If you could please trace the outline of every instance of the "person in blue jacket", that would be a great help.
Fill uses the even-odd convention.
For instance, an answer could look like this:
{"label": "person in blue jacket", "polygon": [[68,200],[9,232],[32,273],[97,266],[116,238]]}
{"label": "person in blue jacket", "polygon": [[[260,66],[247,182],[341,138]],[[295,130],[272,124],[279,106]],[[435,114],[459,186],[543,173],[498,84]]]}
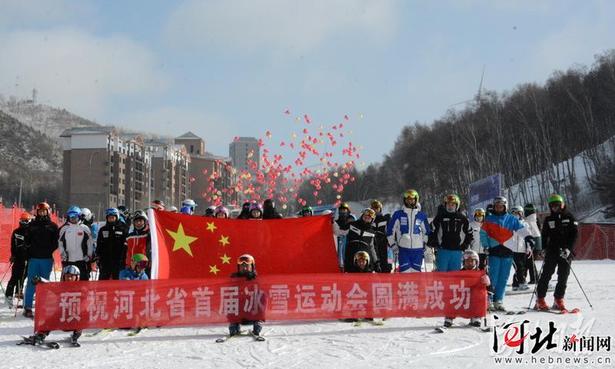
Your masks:
{"label": "person in blue jacket", "polygon": [[429,224],[427,215],[421,210],[421,206],[419,202],[419,193],[415,190],[411,189],[404,192],[403,197],[403,204],[402,208],[394,212],[386,227],[386,233],[389,243],[398,259],[400,272],[420,272],[423,261],[424,253],[424,246],[426,239],[431,233],[431,228]]}
{"label": "person in blue jacket", "polygon": [[482,246],[489,250],[489,272],[492,283],[494,293],[492,306],[490,303],[490,310],[501,311],[506,311],[503,302],[507,281],[509,277],[513,260],[513,255],[516,248],[514,234],[518,231],[518,236],[523,237],[528,244],[532,245],[533,241],[529,229],[522,224],[517,217],[507,212],[508,203],[506,198],[502,196],[497,196],[493,202],[493,213],[487,215],[483,223],[480,234]]}
{"label": "person in blue jacket", "polygon": [[131,259],[131,266],[128,266],[120,272],[119,277],[120,280],[147,280],[149,279],[146,273],[146,269],[149,263],[148,259],[145,255],[141,254],[134,254]]}

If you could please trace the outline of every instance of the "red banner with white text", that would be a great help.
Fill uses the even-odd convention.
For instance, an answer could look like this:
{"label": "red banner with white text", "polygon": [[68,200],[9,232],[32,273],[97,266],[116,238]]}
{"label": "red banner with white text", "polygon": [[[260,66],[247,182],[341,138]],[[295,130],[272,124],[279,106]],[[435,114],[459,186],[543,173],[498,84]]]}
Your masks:
{"label": "red banner with white text", "polygon": [[378,317],[480,317],[485,315],[487,304],[486,289],[480,282],[481,271],[463,271],[442,273],[364,274],[308,274],[263,276],[251,281],[237,278],[191,279],[131,281],[62,282],[39,284],[36,289],[35,331],[157,326],[190,326],[251,320],[278,321]]}

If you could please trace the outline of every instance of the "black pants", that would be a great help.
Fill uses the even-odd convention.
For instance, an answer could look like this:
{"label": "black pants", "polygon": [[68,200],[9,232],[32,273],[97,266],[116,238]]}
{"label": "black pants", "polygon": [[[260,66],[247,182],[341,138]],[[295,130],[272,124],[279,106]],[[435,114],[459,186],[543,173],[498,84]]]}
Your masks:
{"label": "black pants", "polygon": [[73,262],[68,262],[64,264],[67,265],[73,265],[79,268],[80,274],[80,280],[83,281],[88,281],[89,279],[89,269],[87,263],[84,261],[77,261]]}
{"label": "black pants", "polygon": [[514,265],[515,269],[515,273],[513,276],[513,281],[512,286],[517,287],[521,284],[525,284],[526,264],[526,259],[527,257],[525,253],[514,253],[513,258]]}
{"label": "black pants", "polygon": [[15,260],[12,267],[11,277],[7,285],[5,296],[9,298],[13,297],[15,289],[17,291],[18,295],[22,295],[25,277],[26,265],[26,260]]}
{"label": "black pants", "polygon": [[380,265],[380,273],[390,273],[392,269],[392,265],[388,263],[388,243],[385,238],[385,240],[376,243],[376,252],[379,260],[378,261]]}
{"label": "black pants", "polygon": [[120,269],[119,265],[108,265],[105,263],[100,263],[99,266],[99,275],[98,280],[119,280],[119,275]]}
{"label": "black pants", "polygon": [[532,255],[528,255],[526,259],[526,263],[525,267],[527,276],[529,273],[529,283],[531,284],[535,284],[537,280],[537,274],[538,274],[534,260],[534,259]]}
{"label": "black pants", "polygon": [[479,253],[479,264],[478,266],[479,270],[485,270],[485,269],[487,266],[488,259],[488,255],[483,253]]}
{"label": "black pants", "polygon": [[567,285],[567,281],[570,271],[570,261],[560,257],[559,254],[547,253],[544,260],[544,265],[542,269],[542,274],[538,282],[537,289],[537,298],[545,298],[548,288],[548,284],[557,266],[557,271],[558,279],[554,293],[554,297],[557,299],[564,298]]}

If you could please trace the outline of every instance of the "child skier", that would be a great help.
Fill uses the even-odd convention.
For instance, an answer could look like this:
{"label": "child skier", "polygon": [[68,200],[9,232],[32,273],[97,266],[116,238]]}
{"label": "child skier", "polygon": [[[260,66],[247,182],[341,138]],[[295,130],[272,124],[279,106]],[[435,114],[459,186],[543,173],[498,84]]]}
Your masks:
{"label": "child skier", "polygon": [[[257,276],[255,265],[255,259],[250,254],[243,254],[237,260],[237,271],[231,275],[231,278],[244,278],[249,281],[254,280]],[[263,340],[260,337],[260,333],[262,329],[262,321],[256,320],[243,320],[240,322],[229,324],[229,336],[232,337],[240,334],[240,326],[252,324],[252,331],[249,333],[258,340]]]}

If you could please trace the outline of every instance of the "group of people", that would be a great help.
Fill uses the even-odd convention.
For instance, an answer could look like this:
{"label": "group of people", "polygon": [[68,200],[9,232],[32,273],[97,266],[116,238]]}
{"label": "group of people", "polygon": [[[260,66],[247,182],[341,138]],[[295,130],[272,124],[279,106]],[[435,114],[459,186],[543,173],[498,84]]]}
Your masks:
{"label": "group of people", "polygon": [[[435,271],[486,270],[481,281],[490,291],[489,309],[497,311],[506,311],[503,302],[507,281],[514,265],[513,289],[527,289],[526,274],[530,274],[530,283],[538,283],[536,309],[549,310],[545,299],[550,279],[557,267],[558,277],[553,308],[565,310],[564,297],[577,230],[575,219],[568,210],[562,196],[555,194],[548,197],[549,213],[540,228],[535,207],[531,204],[509,207],[507,199],[499,195],[486,209],[475,209],[471,221],[460,208],[460,198],[454,194],[447,195],[431,221],[420,205],[418,191],[410,189],[403,194],[401,208],[390,214],[384,214],[382,202],[375,200],[355,218],[348,203],[341,203],[337,209],[337,216],[330,211],[324,212],[332,215],[332,224],[340,270],[349,273],[401,273],[426,271],[423,265],[435,258]],[[120,279],[143,280],[150,278],[151,241],[147,214],[139,209],[132,214],[124,207],[106,209],[105,222],[99,230],[90,209],[71,206],[66,213],[66,221],[60,228],[50,220],[50,206],[44,202],[37,205],[34,219],[28,212],[21,215],[19,227],[13,231],[11,246],[12,275],[6,290],[7,301],[12,301],[14,293],[23,291],[24,277],[27,276],[24,303],[24,316],[33,317],[32,307],[36,283],[49,276],[53,267],[53,252],[59,248],[63,266],[62,280],[88,280],[95,266],[100,280]],[[283,217],[276,209],[274,200],[268,199],[261,205],[254,202],[245,202],[237,219],[278,219]],[[256,277],[254,257],[243,254],[238,261],[238,271],[232,276],[251,279]],[[179,212],[174,206],[167,209],[162,201],[156,200],[150,205],[155,209],[194,215],[197,204],[192,199],[185,199]],[[230,218],[230,212],[224,205],[206,208],[205,217]],[[541,273],[537,273],[533,257],[538,251],[545,256]],[[313,208],[306,206],[299,211],[300,216],[314,216]],[[253,333],[258,335],[261,328],[260,322],[247,322],[253,325]],[[238,334],[239,326],[235,323],[229,327],[231,335]],[[481,325],[478,317],[470,321],[472,325]],[[445,319],[445,326],[453,325],[451,317]],[[81,332],[74,332],[75,343]]]}

